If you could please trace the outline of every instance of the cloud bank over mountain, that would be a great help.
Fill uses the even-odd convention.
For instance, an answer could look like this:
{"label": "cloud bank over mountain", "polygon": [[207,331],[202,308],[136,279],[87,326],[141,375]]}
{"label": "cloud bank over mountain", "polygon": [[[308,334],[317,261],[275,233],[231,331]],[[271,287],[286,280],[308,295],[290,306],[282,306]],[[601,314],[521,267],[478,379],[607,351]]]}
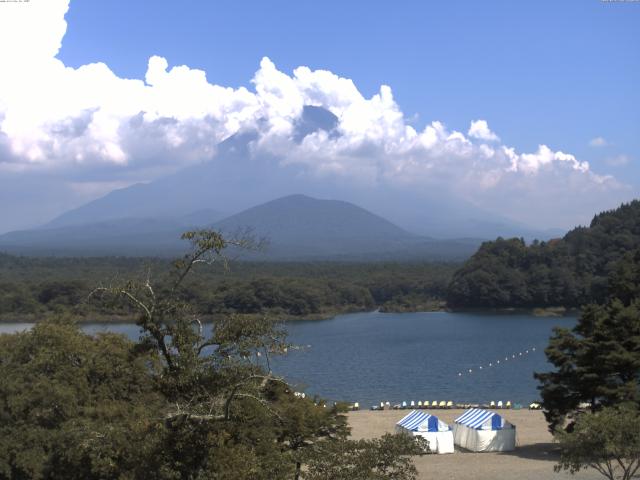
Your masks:
{"label": "cloud bank over mountain", "polygon": [[[33,0],[27,4],[4,4],[0,23],[0,188],[22,180],[26,186],[13,196],[13,208],[0,207],[8,225],[0,225],[0,231],[45,219],[33,215],[38,206],[29,204],[29,185],[37,184],[41,196],[48,177],[60,205],[49,204],[40,217],[52,216],[57,208],[70,207],[124,185],[153,178],[202,161],[216,161],[218,144],[236,133],[255,133],[249,154],[258,161],[269,157],[271,168],[296,167],[297,175],[320,179],[325,183],[350,182],[375,194],[378,188],[406,189],[415,199],[421,192],[435,189],[452,198],[461,198],[483,208],[532,224],[555,226],[579,222],[598,209],[611,206],[630,195],[630,190],[612,176],[593,172],[588,163],[541,143],[535,152],[523,152],[503,143],[484,118],[471,121],[466,134],[434,121],[417,131],[395,101],[390,86],[382,85],[370,99],[362,95],[353,81],[330,72],[300,66],[290,74],[280,71],[268,57],[263,58],[252,80],[252,88],[233,88],[215,84],[204,71],[183,66],[170,66],[162,56],[151,56],[144,80],[120,78],[101,62],[70,68],[56,58],[65,34],[69,0]],[[318,129],[300,138],[297,127],[305,105],[322,107],[338,117],[333,130]]]}

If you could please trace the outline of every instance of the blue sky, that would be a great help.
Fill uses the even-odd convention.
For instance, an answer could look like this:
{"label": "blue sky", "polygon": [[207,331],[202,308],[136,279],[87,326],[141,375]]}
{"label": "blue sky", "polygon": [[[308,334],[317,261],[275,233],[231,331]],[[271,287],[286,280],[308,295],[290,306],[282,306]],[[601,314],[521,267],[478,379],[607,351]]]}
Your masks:
{"label": "blue sky", "polygon": [[[542,140],[553,148],[567,150],[605,171],[611,167],[602,162],[625,153],[635,161],[615,170],[640,177],[640,3],[613,3],[594,0],[515,2],[511,1],[436,1],[414,2],[274,1],[270,2],[224,1],[155,1],[85,0],[73,4],[67,16],[69,27],[60,56],[67,65],[77,66],[97,60],[106,62],[118,76],[143,78],[150,55],[162,55],[173,65],[184,64],[207,71],[209,82],[233,86],[248,85],[261,57],[268,56],[282,71],[289,72],[300,65],[329,70],[354,80],[365,97],[374,94],[382,83],[390,85],[400,106],[419,128],[436,118],[453,128],[463,129],[472,118],[485,118],[506,142],[524,150],[534,150]],[[589,148],[590,139],[604,137],[611,147],[600,149]]]}
{"label": "blue sky", "polygon": [[[0,4],[0,63],[5,69],[0,80],[0,231],[39,225],[68,209],[135,182],[146,182],[200,161],[216,161],[216,143],[239,131],[256,130],[255,159],[276,158],[273,169],[295,166],[295,173],[325,183],[327,197],[335,184],[352,184],[373,198],[386,188],[408,191],[412,202],[428,189],[442,192],[443,201],[462,200],[499,215],[537,226],[568,227],[640,194],[640,2],[595,0],[518,2],[510,1],[367,2],[307,1],[161,1],[33,0],[27,4]],[[314,134],[297,144],[292,133],[306,103],[324,107],[338,116],[337,136]]]}

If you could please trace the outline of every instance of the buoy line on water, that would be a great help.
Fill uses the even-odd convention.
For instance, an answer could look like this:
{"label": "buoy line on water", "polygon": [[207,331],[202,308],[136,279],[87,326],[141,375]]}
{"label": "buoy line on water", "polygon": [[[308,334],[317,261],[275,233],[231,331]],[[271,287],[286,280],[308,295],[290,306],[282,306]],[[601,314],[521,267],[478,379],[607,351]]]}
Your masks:
{"label": "buoy line on water", "polygon": [[497,360],[484,365],[481,365],[475,370],[471,368],[460,371],[457,373],[457,377],[462,377],[473,374],[475,371],[479,371],[488,368],[499,367],[497,366],[503,365],[510,360],[515,360],[521,357],[529,355],[531,353],[536,352],[536,347],[532,347],[530,348],[510,355],[506,355],[503,360],[501,356],[501,358]]}

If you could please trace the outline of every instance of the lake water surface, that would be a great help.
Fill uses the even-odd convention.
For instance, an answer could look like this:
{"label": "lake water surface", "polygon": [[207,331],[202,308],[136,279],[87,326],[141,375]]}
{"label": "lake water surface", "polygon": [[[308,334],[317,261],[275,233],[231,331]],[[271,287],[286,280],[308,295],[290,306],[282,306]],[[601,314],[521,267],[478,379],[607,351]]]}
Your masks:
{"label": "lake water surface", "polygon": [[[290,342],[306,347],[273,361],[274,370],[302,389],[330,400],[358,401],[364,408],[383,401],[397,402],[414,400],[447,400],[484,403],[494,400],[528,403],[539,398],[532,372],[550,369],[543,352],[554,326],[571,327],[576,323],[575,317],[551,318],[520,314],[458,313],[439,312],[394,314],[374,312],[342,315],[329,320],[291,322],[287,324]],[[85,324],[82,329],[91,333],[106,330],[122,333],[133,339],[139,336],[138,327],[132,324]],[[0,324],[0,333],[29,328],[29,324]]]}

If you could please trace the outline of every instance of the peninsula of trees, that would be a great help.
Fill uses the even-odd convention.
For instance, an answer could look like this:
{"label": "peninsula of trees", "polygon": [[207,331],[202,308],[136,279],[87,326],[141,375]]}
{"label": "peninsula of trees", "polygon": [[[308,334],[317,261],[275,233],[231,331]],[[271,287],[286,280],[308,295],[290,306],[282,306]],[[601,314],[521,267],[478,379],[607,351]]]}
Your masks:
{"label": "peninsula of trees", "polygon": [[577,308],[584,304],[603,302],[607,295],[607,278],[623,261],[624,255],[640,246],[640,200],[635,200],[614,210],[604,212],[595,216],[588,227],[577,227],[566,234],[563,238],[544,242],[535,241],[528,246],[523,239],[498,239],[491,242],[485,242],[473,256],[455,274],[447,292],[447,305],[452,308],[521,308],[556,307]]}

